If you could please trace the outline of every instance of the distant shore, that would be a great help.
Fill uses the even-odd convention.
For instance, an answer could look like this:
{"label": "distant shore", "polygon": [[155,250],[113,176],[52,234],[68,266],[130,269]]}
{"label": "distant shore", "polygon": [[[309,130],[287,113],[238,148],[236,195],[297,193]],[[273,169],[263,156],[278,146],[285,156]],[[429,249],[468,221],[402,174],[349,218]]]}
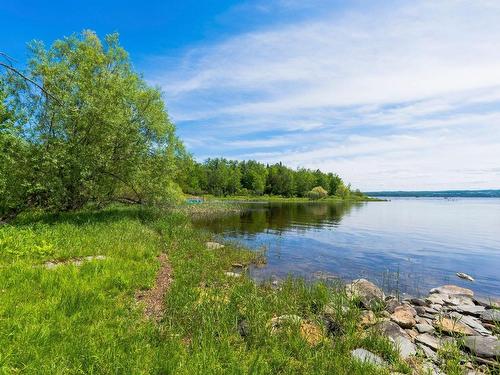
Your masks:
{"label": "distant shore", "polygon": [[336,203],[349,202],[354,202],[387,201],[381,198],[368,196],[360,197],[355,196],[347,198],[335,197],[327,197],[319,199],[312,199],[305,197],[292,197],[272,196],[264,195],[260,196],[242,195],[227,196],[219,197],[211,195],[202,195],[201,197],[206,201],[231,201],[240,202],[244,201],[253,202],[272,202],[295,203],[312,202],[310,203],[332,202]]}

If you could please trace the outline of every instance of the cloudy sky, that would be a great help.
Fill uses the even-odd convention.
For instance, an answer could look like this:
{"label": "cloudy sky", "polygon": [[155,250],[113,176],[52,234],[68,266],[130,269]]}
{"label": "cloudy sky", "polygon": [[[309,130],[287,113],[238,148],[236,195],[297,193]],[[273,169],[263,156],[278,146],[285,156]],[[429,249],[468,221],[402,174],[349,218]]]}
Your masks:
{"label": "cloudy sky", "polygon": [[[200,8],[200,2],[191,2],[183,7],[167,3],[145,11],[134,8],[113,18],[100,13],[96,22],[87,9],[79,20],[53,32],[65,33],[68,28],[93,28],[100,32],[119,31],[137,67],[149,82],[162,87],[170,114],[188,148],[199,160],[220,156],[237,159],[254,159],[270,163],[281,161],[292,167],[308,167],[337,172],[354,186],[366,191],[385,190],[419,190],[500,188],[500,2],[492,0],[458,1],[341,1],[258,0],[249,2],[231,1],[209,2]],[[149,13],[154,18],[138,21]]]}

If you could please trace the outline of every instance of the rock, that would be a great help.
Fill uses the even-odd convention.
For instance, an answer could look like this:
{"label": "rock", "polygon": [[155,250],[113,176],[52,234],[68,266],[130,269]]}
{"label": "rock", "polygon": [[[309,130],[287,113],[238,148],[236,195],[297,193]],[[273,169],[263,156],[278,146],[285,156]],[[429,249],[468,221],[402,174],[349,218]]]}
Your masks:
{"label": "rock", "polygon": [[415,306],[426,306],[427,303],[422,299],[418,298],[413,298],[409,301]]}
{"label": "rock", "polygon": [[500,299],[490,298],[492,297],[487,298],[483,297],[474,297],[474,302],[475,300],[476,304],[483,306],[487,308],[500,308]]}
{"label": "rock", "polygon": [[307,322],[302,322],[300,326],[300,333],[301,335],[308,344],[312,346],[316,346],[318,344],[323,340],[324,336],[323,337],[323,332],[320,327],[315,324]]}
{"label": "rock", "polygon": [[422,372],[423,374],[432,375],[445,375],[437,366],[432,363],[428,362],[424,362],[422,365]]}
{"label": "rock", "polygon": [[238,322],[237,327],[238,325],[238,330],[239,334],[243,337],[247,337],[248,336],[250,331],[249,326],[247,320],[243,319],[239,319]]}
{"label": "rock", "polygon": [[225,275],[229,277],[238,278],[240,278],[242,275],[238,273],[232,272],[225,272]]}
{"label": "rock", "polygon": [[480,316],[483,311],[486,309],[482,306],[470,305],[462,305],[460,306],[450,306],[449,310],[453,310],[458,312],[461,313],[469,315]]}
{"label": "rock", "polygon": [[447,296],[447,298],[443,298],[445,304],[459,306],[468,305],[473,306],[475,305],[471,297],[459,295],[450,295],[452,296]]}
{"label": "rock", "polygon": [[417,348],[429,359],[430,359],[435,362],[438,358],[436,352],[429,347],[420,343],[417,343]]}
{"label": "rock", "polygon": [[441,342],[435,337],[427,333],[424,333],[419,335],[415,338],[415,342],[423,344],[433,349],[434,350],[439,350],[441,346]]}
{"label": "rock", "polygon": [[444,303],[443,296],[439,294],[430,294],[425,300],[429,305],[432,304],[436,304],[443,305]]}
{"label": "rock", "polygon": [[421,306],[417,306],[416,305],[415,310],[417,314],[417,315],[421,315],[426,313],[425,308]]}
{"label": "rock", "polygon": [[376,286],[376,285],[365,279],[356,279],[350,284],[346,286],[347,291],[351,296],[359,298],[361,303],[364,307],[369,308],[374,307],[378,303],[384,300],[385,296],[382,290]]}
{"label": "rock", "polygon": [[378,366],[384,366],[386,362],[380,357],[376,355],[369,351],[362,348],[357,348],[351,352],[351,355],[358,360],[362,362],[370,363],[370,364]]}
{"label": "rock", "polygon": [[488,336],[492,333],[484,327],[478,319],[471,316],[466,316],[462,315],[457,312],[453,312],[449,314],[451,315],[450,316],[458,321],[467,325],[480,334],[484,336]]}
{"label": "rock", "polygon": [[398,324],[400,326],[404,328],[412,328],[416,323],[414,317],[416,314],[414,310],[407,305],[403,305],[396,308],[394,312],[391,316],[391,320]]}
{"label": "rock", "polygon": [[417,323],[415,327],[419,333],[430,333],[434,331],[434,327],[428,324],[424,323],[419,323],[418,325]]}
{"label": "rock", "polygon": [[473,297],[474,294],[472,290],[454,285],[445,285],[437,288],[431,289],[430,293],[432,294],[439,293],[437,294],[452,295],[462,295],[466,296]]}
{"label": "rock", "polygon": [[440,305],[432,304],[430,305],[434,307],[424,307],[425,312],[429,314],[437,314],[441,308],[441,306]]}
{"label": "rock", "polygon": [[399,350],[401,357],[405,359],[412,355],[416,354],[416,348],[412,342],[410,336],[395,323],[390,321],[385,321],[377,324],[376,328],[393,343],[395,347]]}
{"label": "rock", "polygon": [[316,279],[325,281],[338,280],[339,278],[339,276],[326,272],[321,271],[317,271],[316,273],[315,271],[313,275]]}
{"label": "rock", "polygon": [[434,322],[434,326],[439,330],[445,332],[449,334],[464,335],[474,335],[477,333],[469,327],[455,319],[445,318],[447,317],[442,317]]}
{"label": "rock", "polygon": [[459,272],[455,274],[459,277],[459,278],[467,280],[473,282],[475,281],[473,277],[465,273]]}
{"label": "rock", "polygon": [[377,319],[375,315],[371,310],[366,310],[368,311],[363,311],[361,314],[361,318],[360,325],[365,328],[368,327],[369,327],[377,323]]}
{"label": "rock", "polygon": [[491,337],[475,336],[464,337],[464,346],[473,353],[478,356],[484,358],[494,358],[500,356],[500,344],[499,339],[493,336]]}
{"label": "rock", "polygon": [[224,245],[221,244],[216,242],[206,242],[205,244],[206,248],[210,250],[214,250],[222,248],[224,248]]}
{"label": "rock", "polygon": [[416,336],[420,335],[418,334],[420,333],[413,329],[405,329],[405,332],[409,335],[412,340],[414,340]]}
{"label": "rock", "polygon": [[386,311],[392,314],[395,310],[398,307],[402,305],[396,300],[398,299],[391,299],[387,301],[386,302],[386,306],[385,311]]}
{"label": "rock", "polygon": [[487,310],[481,313],[480,317],[482,318],[480,319],[489,323],[495,323],[493,324],[500,323],[500,310],[492,309],[488,310]]}
{"label": "rock", "polygon": [[239,263],[233,263],[231,266],[234,268],[244,268],[245,266],[243,264]]}

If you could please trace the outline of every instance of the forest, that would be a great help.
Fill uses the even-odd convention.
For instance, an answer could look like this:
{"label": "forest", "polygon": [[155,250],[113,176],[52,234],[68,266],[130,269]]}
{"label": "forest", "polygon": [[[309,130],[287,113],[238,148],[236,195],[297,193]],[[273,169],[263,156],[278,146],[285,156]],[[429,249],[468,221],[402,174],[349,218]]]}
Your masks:
{"label": "forest", "polygon": [[[216,196],[239,195],[270,195],[319,198],[331,195],[347,198],[352,191],[338,175],[301,168],[295,170],[280,164],[267,165],[254,161],[238,161],[215,158],[199,163],[186,151],[181,140],[176,136],[175,127],[169,116],[160,90],[147,84],[140,74],[136,72],[125,49],[120,46],[117,34],[107,35],[103,41],[91,30],[55,41],[48,49],[43,43],[35,41],[29,44],[30,58],[21,70],[5,53],[0,55],[0,218],[9,218],[28,208],[39,208],[57,211],[76,210],[90,203],[102,206],[114,201],[163,205],[182,200],[183,193],[194,194],[208,193]],[[362,195],[358,190],[352,194]]]}

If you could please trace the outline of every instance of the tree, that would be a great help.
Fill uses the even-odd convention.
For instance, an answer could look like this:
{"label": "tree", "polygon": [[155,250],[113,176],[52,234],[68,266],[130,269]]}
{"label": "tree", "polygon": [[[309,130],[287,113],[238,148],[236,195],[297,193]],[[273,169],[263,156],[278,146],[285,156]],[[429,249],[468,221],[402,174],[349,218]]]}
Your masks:
{"label": "tree", "polygon": [[241,184],[242,188],[246,189],[254,194],[259,195],[263,194],[266,186],[267,170],[264,164],[259,163],[253,160],[248,161],[244,161],[240,163],[241,175]]}
{"label": "tree", "polygon": [[174,182],[177,167],[176,156],[183,150],[182,145],[175,135],[175,129],[168,116],[159,90],[148,86],[140,76],[134,72],[126,52],[119,44],[117,34],[108,35],[103,43],[92,31],[86,31],[81,34],[58,40],[47,50],[41,42],[33,42],[30,47],[32,56],[24,75],[43,89],[34,92],[26,80],[12,73],[8,74],[8,94],[16,111],[21,114],[17,120],[20,127],[19,137],[28,145],[30,161],[30,186],[26,199],[32,205],[63,210],[76,209],[90,201],[103,202],[119,199],[143,203],[165,202],[178,196],[179,191]]}

